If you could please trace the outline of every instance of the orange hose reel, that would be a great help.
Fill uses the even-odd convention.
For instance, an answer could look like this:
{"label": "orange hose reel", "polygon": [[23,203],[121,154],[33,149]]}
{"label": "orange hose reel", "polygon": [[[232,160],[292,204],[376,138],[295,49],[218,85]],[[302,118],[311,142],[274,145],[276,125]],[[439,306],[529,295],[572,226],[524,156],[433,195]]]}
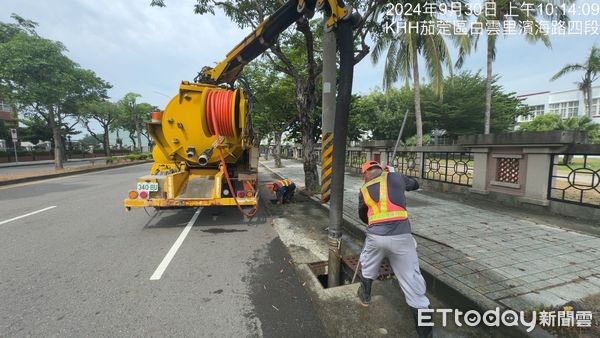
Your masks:
{"label": "orange hose reel", "polygon": [[218,89],[212,90],[207,94],[206,109],[206,119],[211,135],[216,135],[218,149],[224,175],[235,202],[240,212],[244,215],[249,218],[256,214],[258,207],[258,199],[256,206],[248,213],[243,210],[237,199],[227,168],[222,149],[220,146],[221,142],[221,136],[234,136],[235,134],[233,123],[234,119],[234,105],[233,98],[236,92],[229,90]]}

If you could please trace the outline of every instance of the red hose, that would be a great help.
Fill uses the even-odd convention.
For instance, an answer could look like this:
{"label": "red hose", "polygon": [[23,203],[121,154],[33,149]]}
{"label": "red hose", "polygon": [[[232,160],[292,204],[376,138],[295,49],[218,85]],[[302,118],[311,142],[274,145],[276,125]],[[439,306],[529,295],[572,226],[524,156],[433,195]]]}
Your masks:
{"label": "red hose", "polygon": [[230,178],[228,172],[222,149],[220,146],[221,142],[221,136],[233,136],[234,132],[232,123],[233,119],[233,99],[234,91],[226,90],[212,90],[207,94],[206,113],[206,118],[211,135],[216,135],[217,144],[223,172],[225,176],[229,189],[240,212],[244,215],[249,218],[253,217],[256,213],[258,208],[258,194],[256,194],[257,198],[257,205],[248,213],[244,211],[239,203]]}
{"label": "red hose", "polygon": [[234,136],[233,117],[234,108],[233,105],[233,101],[234,91],[226,90],[212,90],[207,94],[206,111],[206,118],[210,134],[213,135]]}

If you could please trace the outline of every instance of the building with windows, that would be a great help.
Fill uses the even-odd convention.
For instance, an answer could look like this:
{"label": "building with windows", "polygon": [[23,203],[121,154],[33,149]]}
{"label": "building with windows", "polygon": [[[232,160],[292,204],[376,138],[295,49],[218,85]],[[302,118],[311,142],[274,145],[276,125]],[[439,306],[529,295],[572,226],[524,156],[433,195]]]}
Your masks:
{"label": "building with windows", "polygon": [[18,124],[18,120],[15,116],[15,113],[13,107],[11,106],[0,97],[0,120],[4,122],[6,126],[13,128],[16,128]]}
{"label": "building with windows", "polygon": [[[11,128],[16,128],[18,125],[18,120],[14,111],[13,107],[11,106],[0,97],[0,121],[2,121],[6,127]],[[5,151],[9,143],[8,140],[0,139],[0,151]]]}
{"label": "building with windows", "polygon": [[[517,122],[525,122],[533,120],[537,116],[550,113],[558,114],[564,118],[575,116],[582,116],[586,115],[586,104],[584,100],[584,96],[582,91],[574,88],[573,90],[554,92],[547,91],[521,95],[517,96],[522,99],[524,104],[529,107],[529,114],[517,117]],[[591,117],[594,122],[600,123],[600,86],[592,87],[592,112]]]}

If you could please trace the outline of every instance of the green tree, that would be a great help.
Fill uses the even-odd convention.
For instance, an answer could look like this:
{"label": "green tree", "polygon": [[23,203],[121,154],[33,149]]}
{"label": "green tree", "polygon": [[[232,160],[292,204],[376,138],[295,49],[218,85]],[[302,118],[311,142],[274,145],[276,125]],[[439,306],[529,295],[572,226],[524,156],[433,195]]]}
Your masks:
{"label": "green tree", "polygon": [[[139,109],[137,109],[137,99],[141,97],[141,95],[137,93],[129,92],[118,102],[122,107],[124,109],[125,113],[119,121],[119,126],[128,131],[130,140],[132,141],[134,150],[138,147],[140,152],[142,151],[141,137],[140,130],[140,121],[142,120]],[[137,135],[137,143],[135,137]]]}
{"label": "green tree", "polygon": [[[481,113],[485,106],[484,96],[486,80],[479,72],[475,73],[464,71],[456,75],[447,77],[443,82],[445,94],[441,101],[436,92],[435,86],[431,84],[421,86],[424,139],[423,144],[426,144],[427,133],[434,129],[443,129],[447,131],[447,135],[452,137],[460,135],[479,133],[484,118]],[[386,91],[376,90],[366,95],[360,96],[352,106],[351,119],[356,126],[364,132],[371,131],[373,139],[396,139],[406,110],[409,111],[409,121],[414,121],[414,93],[409,87],[403,87],[399,89],[392,88]],[[500,85],[494,80],[492,87],[492,106],[496,113],[492,118],[492,130],[500,132],[512,130],[516,116],[524,113],[524,107],[514,93],[506,93]],[[415,122],[406,122],[403,138],[408,145],[408,139],[415,135],[413,144],[417,144]]]}
{"label": "green tree", "polygon": [[[151,143],[151,139],[146,124],[148,122],[149,118],[151,112],[159,110],[158,107],[146,102],[142,102],[138,104],[136,108],[138,112],[139,120],[138,128],[140,135],[144,136],[149,147]],[[142,148],[142,144],[140,144],[140,148]]]}
{"label": "green tree", "polygon": [[[430,80],[437,94],[441,97],[443,92],[444,68],[451,74],[453,65],[450,53],[443,34],[439,30],[438,26],[433,26],[434,30],[428,34],[422,34],[422,31],[396,29],[378,34],[372,56],[373,63],[377,63],[385,51],[385,61],[383,83],[384,89],[389,89],[396,81],[403,79],[406,87],[412,78],[413,83],[416,132],[416,142],[419,146],[423,144],[423,122],[421,104],[421,89],[419,69],[419,58],[423,60]],[[412,13],[403,10],[401,17],[409,25],[415,26],[430,22],[441,22],[437,14],[429,14],[424,11]],[[470,49],[470,40],[465,36],[456,35],[451,37],[459,50],[459,61]],[[409,5],[413,8],[418,5],[422,5],[422,0],[399,0],[390,2],[394,4]],[[438,0],[432,2],[449,5],[451,1],[445,0]],[[391,20],[398,20],[385,17],[384,21]],[[451,27],[450,23],[445,23]]]}
{"label": "green tree", "polygon": [[78,140],[85,151],[88,146],[93,146],[94,148],[99,147],[103,138],[103,134],[97,134],[97,136],[92,136],[94,135],[87,134],[82,139]]}
{"label": "green tree", "polygon": [[600,50],[597,46],[592,46],[590,53],[584,63],[569,64],[565,66],[550,79],[553,81],[571,72],[580,71],[584,72],[581,82],[577,83],[580,90],[583,92],[587,116],[591,118],[593,113],[592,108],[593,103],[592,92],[593,82],[597,80],[600,76]]}
{"label": "green tree", "polygon": [[115,126],[123,129],[127,131],[135,149],[139,151],[143,151],[143,146],[141,137],[144,136],[150,144],[150,137],[144,124],[149,120],[149,113],[158,109],[157,107],[148,103],[139,103],[138,100],[141,96],[140,94],[129,92],[118,102],[123,112],[117,120]]}
{"label": "green tree", "polygon": [[[461,135],[474,134],[480,133],[481,127],[484,122],[484,117],[480,114],[485,108],[484,94],[487,87],[487,80],[479,72],[475,73],[465,71],[451,77],[447,77],[444,81],[444,98],[440,102],[435,93],[435,89],[430,85],[425,86],[423,98],[424,114],[426,120],[425,129],[429,131],[436,129],[444,129],[450,137]],[[514,92],[506,93],[498,83],[496,76],[492,80],[491,93],[491,104],[494,114],[491,118],[490,128],[492,132],[505,132],[513,129],[516,117],[525,112],[525,108]]]}
{"label": "green tree", "polygon": [[244,69],[244,77],[247,81],[253,93],[255,101],[252,112],[252,117],[253,125],[259,135],[268,139],[272,138],[275,143],[274,159],[277,167],[281,167],[281,146],[283,134],[297,118],[298,114],[294,99],[289,93],[294,91],[294,85],[290,78],[272,70],[267,62],[263,60],[258,60]]}
{"label": "green tree", "polygon": [[20,34],[26,34],[34,36],[37,36],[36,29],[39,24],[35,22],[30,20],[25,19],[18,15],[13,13],[10,17],[16,22],[12,23],[0,23],[0,43],[4,43],[9,41],[13,36]]}
{"label": "green tree", "polygon": [[[86,100],[95,99],[105,95],[108,84],[97,77],[92,71],[83,69],[63,54],[67,50],[61,43],[41,38],[25,28],[9,37],[1,37],[4,42],[0,43],[0,94],[14,104],[27,115],[38,115],[45,119],[53,133],[52,137],[55,157],[55,168],[63,168],[64,152],[63,137],[61,128],[69,116],[73,116],[77,114],[76,106]],[[3,22],[1,32],[11,31],[14,25],[8,27]]]}
{"label": "green tree", "polygon": [[[266,54],[275,70],[290,77],[294,85],[294,91],[288,94],[294,97],[298,116],[297,123],[303,147],[303,156],[306,190],[311,191],[319,191],[319,183],[317,166],[318,160],[315,152],[316,144],[320,137],[320,113],[317,109],[320,94],[318,90],[317,81],[322,70],[322,63],[318,54],[322,27],[320,19],[316,19],[311,22],[304,16],[295,22],[294,27],[280,34],[278,41],[272,44]],[[239,27],[256,29],[267,17],[282,5],[282,1],[274,0],[265,1],[243,0],[198,0],[194,6],[194,12],[200,14],[214,14],[216,9],[221,9]],[[370,1],[350,1],[350,6],[362,15],[355,28],[355,36],[359,49],[355,56],[355,63],[359,62],[368,54],[367,35],[374,26],[377,11],[384,3],[380,0]],[[151,4],[155,6],[165,6],[165,0],[152,0]]]}
{"label": "green tree", "polygon": [[351,123],[364,134],[370,131],[373,139],[396,139],[402,123],[405,112],[408,108],[409,115],[404,132],[404,138],[410,135],[414,135],[416,131],[414,119],[414,92],[408,87],[403,87],[399,89],[391,88],[385,91],[376,90],[366,95],[361,96],[353,103],[350,118]]}
{"label": "green tree", "polygon": [[[123,113],[122,105],[104,100],[103,101],[99,101],[87,103],[81,108],[82,114],[82,122],[89,134],[103,144],[103,148],[106,156],[111,156],[110,147],[110,140],[109,136],[111,131],[120,117]],[[103,133],[99,134],[93,131],[89,124],[94,120],[102,129]]]}
{"label": "green tree", "polygon": [[[491,127],[492,103],[492,82],[494,81],[493,68],[493,63],[496,58],[497,52],[496,43],[498,37],[507,33],[504,27],[508,27],[505,23],[509,20],[514,23],[516,31],[521,30],[527,33],[523,35],[528,42],[533,43],[541,40],[547,48],[552,46],[547,32],[544,32],[537,19],[543,17],[554,19],[561,22],[566,22],[568,17],[561,6],[561,3],[570,4],[575,0],[565,0],[560,2],[549,0],[537,0],[533,2],[529,0],[485,0],[484,6],[491,9],[489,11],[483,10],[477,19],[477,23],[486,31],[486,69],[487,79],[485,95],[484,130],[484,134],[489,134]],[[477,47],[479,38],[484,34],[473,34],[475,50]],[[543,7],[542,11],[538,10]],[[549,13],[553,15],[546,15]]]}
{"label": "green tree", "polygon": [[551,113],[549,114],[539,115],[531,121],[521,123],[519,127],[519,131],[541,131],[564,130],[584,131],[590,133],[600,129],[600,125],[594,122],[587,116],[577,116],[569,117],[564,119],[558,114]]}

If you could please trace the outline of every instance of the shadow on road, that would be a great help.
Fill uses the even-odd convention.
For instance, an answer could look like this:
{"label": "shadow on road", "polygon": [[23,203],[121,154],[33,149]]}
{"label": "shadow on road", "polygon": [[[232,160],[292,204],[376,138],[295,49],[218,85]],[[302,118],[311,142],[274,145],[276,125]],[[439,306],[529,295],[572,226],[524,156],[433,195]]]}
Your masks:
{"label": "shadow on road", "polygon": [[[259,209],[254,217],[248,219],[240,213],[237,207],[233,206],[220,206],[206,207],[202,208],[196,221],[193,227],[210,227],[237,226],[241,225],[254,226],[265,224],[267,220],[264,208],[259,204]],[[150,214],[150,218],[144,226],[144,228],[168,228],[185,227],[192,218],[196,208],[182,209],[178,209],[155,211],[152,209],[147,209]],[[269,202],[261,200],[261,203]],[[248,212],[251,209],[244,209]]]}

